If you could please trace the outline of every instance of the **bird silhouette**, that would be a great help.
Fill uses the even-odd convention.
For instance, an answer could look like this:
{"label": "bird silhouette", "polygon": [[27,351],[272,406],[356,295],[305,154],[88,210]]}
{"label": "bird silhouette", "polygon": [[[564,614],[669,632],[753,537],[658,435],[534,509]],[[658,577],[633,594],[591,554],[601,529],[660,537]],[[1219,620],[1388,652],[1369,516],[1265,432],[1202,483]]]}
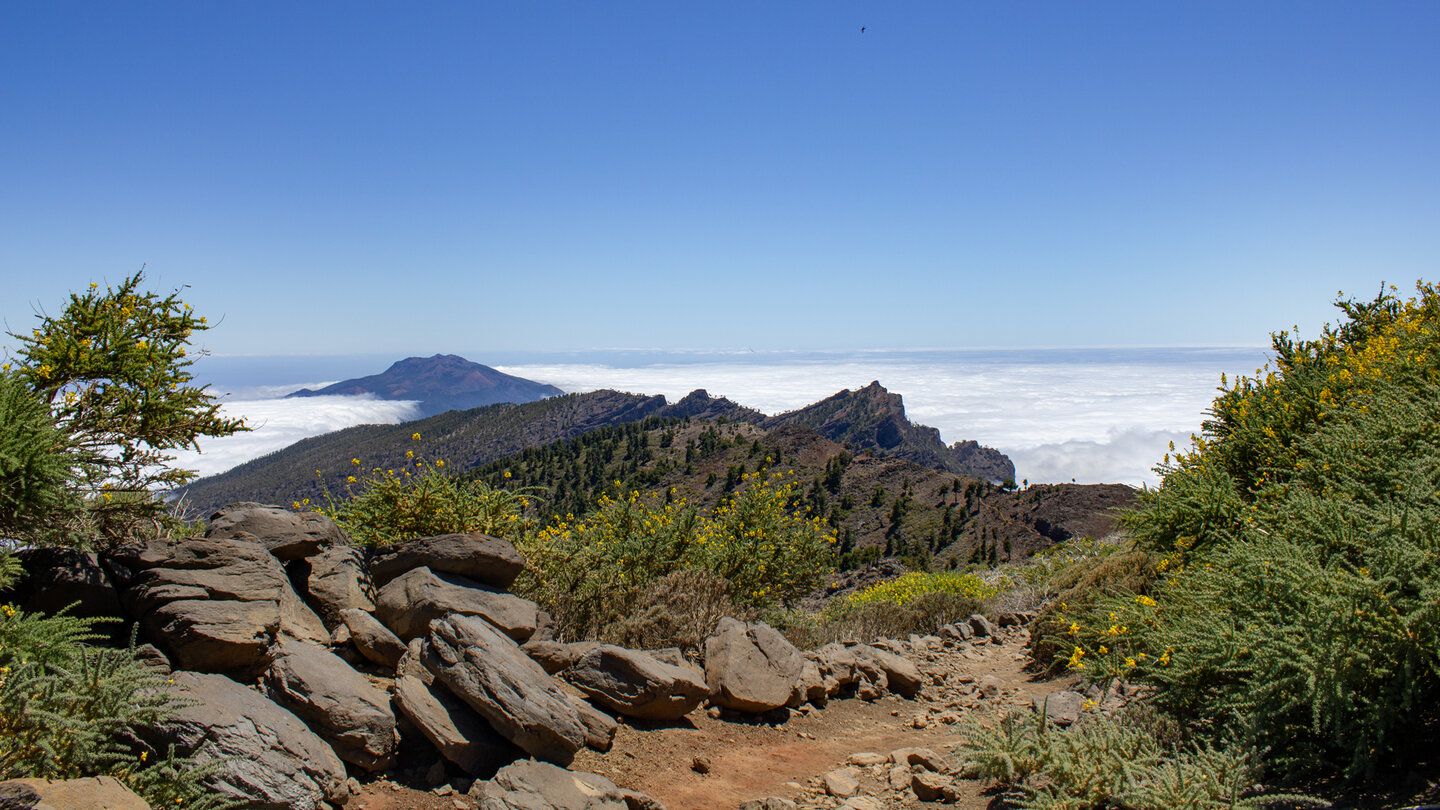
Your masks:
{"label": "bird silhouette", "polygon": [[865,25],[860,28],[860,33],[865,33],[866,29]]}

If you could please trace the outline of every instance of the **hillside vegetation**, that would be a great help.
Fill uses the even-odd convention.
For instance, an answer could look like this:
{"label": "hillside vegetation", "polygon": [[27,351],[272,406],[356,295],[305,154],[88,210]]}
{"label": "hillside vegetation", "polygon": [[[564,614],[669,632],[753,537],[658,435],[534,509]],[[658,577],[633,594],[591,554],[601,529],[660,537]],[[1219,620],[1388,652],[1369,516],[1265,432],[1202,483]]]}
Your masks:
{"label": "hillside vegetation", "polygon": [[1310,341],[1279,332],[1270,366],[1226,385],[1194,446],[1166,457],[1162,482],[1126,520],[1137,552],[1093,567],[1089,590],[1075,590],[1050,610],[1039,649],[1053,650],[1054,661],[1099,682],[1119,677],[1154,688],[1153,703],[1204,743],[1252,752],[1274,778],[1343,777],[1357,784],[1423,763],[1433,757],[1440,683],[1440,400],[1440,293],[1423,283],[1412,300],[1388,292],[1369,302],[1341,301],[1344,320]]}

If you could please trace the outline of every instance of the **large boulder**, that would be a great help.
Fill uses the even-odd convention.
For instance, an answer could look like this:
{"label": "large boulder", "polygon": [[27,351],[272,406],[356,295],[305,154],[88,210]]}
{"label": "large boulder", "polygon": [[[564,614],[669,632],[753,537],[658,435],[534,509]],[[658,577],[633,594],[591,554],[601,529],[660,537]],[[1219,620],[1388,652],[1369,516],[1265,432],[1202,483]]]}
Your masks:
{"label": "large boulder", "polygon": [[545,669],[548,674],[554,675],[562,672],[570,667],[586,653],[601,644],[587,641],[566,643],[532,638],[522,645],[522,650]]}
{"label": "large boulder", "polygon": [[599,645],[588,651],[566,670],[564,678],[591,699],[614,712],[631,717],[656,720],[675,720],[690,712],[706,698],[709,692],[707,684],[691,670],[659,662],[648,654],[611,645]]}
{"label": "large boulder", "polygon": [[275,648],[270,666],[266,673],[266,683],[270,698],[303,720],[332,747],[341,759],[371,771],[386,769],[394,764],[398,739],[389,695],[372,684],[337,656],[325,649],[304,642],[284,641]]}
{"label": "large boulder", "polygon": [[348,609],[371,611],[375,609],[369,577],[365,570],[363,555],[359,549],[344,544],[324,548],[309,560],[311,568],[308,578],[308,598],[327,627],[332,630],[340,623],[339,614]]}
{"label": "large boulder", "polygon": [[428,638],[430,653],[423,660],[437,680],[487,720],[494,729],[532,756],[566,765],[586,742],[587,733],[577,716],[577,706],[542,669],[522,652],[517,644],[480,617],[456,614],[432,621]]}
{"label": "large boulder", "polygon": [[101,776],[60,780],[25,778],[0,782],[0,810],[54,810],[68,808],[72,810],[150,810],[149,804],[113,776]]}
{"label": "large boulder", "polygon": [[499,591],[459,575],[433,572],[426,567],[413,569],[386,584],[376,595],[376,617],[404,641],[426,634],[432,620],[451,614],[480,616],[518,642],[524,642],[536,631],[540,611],[534,602]]}
{"label": "large boulder", "polygon": [[507,589],[524,569],[525,560],[509,542],[480,533],[462,533],[429,537],[406,541],[376,549],[372,554],[370,564],[371,575],[377,587],[415,568],[424,567],[436,572],[455,574],[497,589]]}
{"label": "large boulder", "polygon": [[723,707],[743,712],[758,713],[785,706],[802,671],[803,660],[796,648],[777,631],[763,623],[749,624],[728,617],[721,620],[716,633],[705,640],[705,675],[712,702]]}
{"label": "large boulder", "polygon": [[396,636],[369,613],[361,609],[352,608],[340,611],[339,618],[349,633],[351,642],[361,653],[364,657],[377,664],[392,668],[396,667],[406,651],[406,645]]}
{"label": "large boulder", "polygon": [[620,788],[606,778],[597,774],[567,770],[548,763],[523,759],[500,770],[492,780],[474,783],[469,795],[478,802],[480,810],[642,810],[665,810],[659,802],[643,794]]}
{"label": "large boulder", "polygon": [[396,706],[445,757],[472,776],[489,777],[501,767],[523,756],[522,752],[492,728],[489,723],[463,702],[435,682],[434,674],[424,665],[423,660],[430,653],[425,649],[426,639],[414,639],[398,665],[393,695]]}
{"label": "large boulder", "polygon": [[15,553],[25,573],[16,585],[13,600],[27,611],[54,614],[66,609],[70,615],[89,618],[122,617],[122,611],[117,589],[96,553],[61,547],[21,549]]}
{"label": "large boulder", "polygon": [[323,546],[344,545],[350,543],[345,534],[329,517],[313,512],[295,512],[276,506],[245,502],[230,505],[211,515],[205,537],[214,539],[245,540],[259,543],[282,561],[314,556]]}
{"label": "large boulder", "polygon": [[178,709],[172,719],[153,730],[153,743],[162,750],[173,743],[181,754],[193,754],[203,763],[219,760],[218,769],[204,780],[210,788],[255,810],[321,810],[327,803],[342,804],[349,799],[344,765],[332,749],[296,716],[252,690],[222,675],[180,672],[173,677],[180,698],[191,704]]}
{"label": "large boulder", "polygon": [[251,672],[263,665],[266,649],[280,635],[323,644],[329,639],[321,620],[300,601],[278,560],[256,541],[191,538],[181,541],[160,540],[123,545],[110,554],[111,565],[125,571],[129,584],[121,599],[133,615],[139,616],[147,633],[181,668],[209,672]]}

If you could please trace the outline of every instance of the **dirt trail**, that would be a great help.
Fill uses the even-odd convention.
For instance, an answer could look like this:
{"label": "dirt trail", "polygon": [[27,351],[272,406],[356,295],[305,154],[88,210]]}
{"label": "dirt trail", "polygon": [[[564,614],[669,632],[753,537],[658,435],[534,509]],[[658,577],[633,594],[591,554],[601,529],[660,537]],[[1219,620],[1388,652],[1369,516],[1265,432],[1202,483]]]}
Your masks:
{"label": "dirt trail", "polygon": [[[621,786],[640,790],[663,802],[669,810],[734,810],[744,801],[776,795],[798,801],[816,794],[818,778],[844,764],[850,755],[861,752],[887,753],[901,747],[926,747],[946,755],[959,735],[951,722],[963,713],[1031,703],[1031,699],[1065,687],[1067,681],[1034,679],[1024,671],[1024,631],[1011,634],[1003,644],[972,645],[971,641],[910,657],[933,682],[913,701],[891,695],[879,700],[839,699],[778,724],[723,721],[697,710],[677,724],[659,726],[622,723],[610,753],[582,751],[570,769],[600,773]],[[475,805],[457,794],[441,796],[380,781],[369,784],[348,807],[360,810],[457,810]],[[947,807],[962,810],[982,810],[989,802],[975,781],[960,781],[964,794],[958,802],[941,805],[915,801],[894,807]],[[990,674],[1000,681],[1000,695],[983,699],[973,694],[973,684]],[[697,773],[691,766],[697,757],[708,761],[708,773]],[[881,775],[866,773],[861,778],[875,784]],[[917,717],[926,718],[920,729]]]}

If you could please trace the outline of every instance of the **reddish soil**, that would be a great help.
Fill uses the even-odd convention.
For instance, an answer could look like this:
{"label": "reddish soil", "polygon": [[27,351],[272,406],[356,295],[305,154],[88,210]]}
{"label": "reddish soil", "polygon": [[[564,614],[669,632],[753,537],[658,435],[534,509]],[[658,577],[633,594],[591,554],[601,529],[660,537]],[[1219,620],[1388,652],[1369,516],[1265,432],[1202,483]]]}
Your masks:
{"label": "reddish soil", "polygon": [[[901,747],[926,747],[946,755],[958,738],[957,727],[946,722],[966,712],[1027,705],[1032,698],[1066,687],[1068,682],[1036,679],[1024,671],[1024,634],[1019,632],[1002,644],[971,647],[969,643],[916,657],[921,670],[937,682],[912,701],[893,695],[871,703],[853,698],[832,700],[825,708],[792,715],[787,722],[776,724],[715,719],[699,709],[677,724],[659,726],[622,723],[610,753],[582,751],[570,769],[600,773],[620,786],[640,790],[663,802],[669,810],[734,810],[744,801],[776,795],[797,800],[816,795],[819,776],[844,765],[848,756],[861,752],[887,753]],[[370,781],[348,807],[363,810],[467,810],[476,804],[458,792],[444,795],[383,780]],[[944,805],[920,802],[912,797],[906,807],[948,807],[963,810],[982,810],[991,800],[974,781],[960,781],[964,794],[958,802]],[[978,699],[967,684],[988,675],[998,678],[1003,689],[997,698]],[[708,773],[701,774],[691,767],[698,757],[708,761]],[[865,770],[861,784],[877,784],[880,777]],[[929,718],[924,728],[914,728],[916,716]],[[467,786],[462,782],[439,790]]]}

